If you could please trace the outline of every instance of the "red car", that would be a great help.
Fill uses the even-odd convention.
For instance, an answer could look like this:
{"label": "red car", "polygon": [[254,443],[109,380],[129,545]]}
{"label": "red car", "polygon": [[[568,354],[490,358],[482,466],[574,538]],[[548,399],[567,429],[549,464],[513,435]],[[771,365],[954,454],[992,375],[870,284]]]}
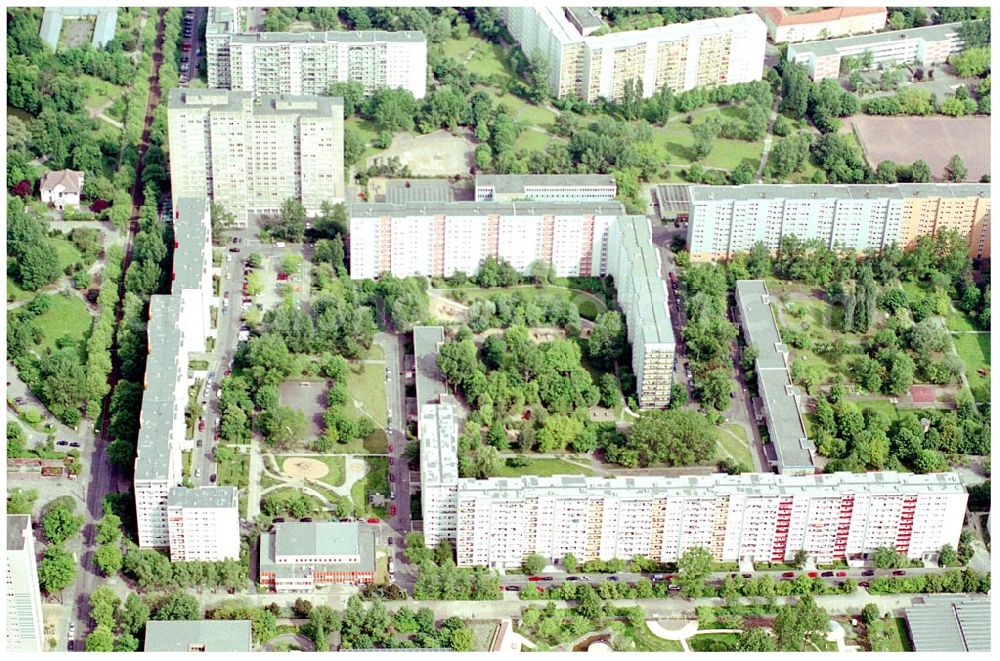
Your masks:
{"label": "red car", "polygon": [[784,572],[782,575],[783,578],[793,578],[795,577],[795,573],[793,572]]}
{"label": "red car", "polygon": [[527,579],[532,582],[538,582],[543,581],[543,577],[537,576],[531,576]]}
{"label": "red car", "polygon": [[812,578],[816,578],[820,575],[816,572],[808,572],[808,577]]}
{"label": "red car", "polygon": [[202,432],[205,430],[206,424],[204,419],[200,419],[198,425],[198,431]]}
{"label": "red car", "polygon": [[396,514],[396,507],[395,505],[391,505],[390,508],[390,515],[395,516]]}
{"label": "red car", "polygon": [[845,577],[848,575],[846,571],[839,571],[835,573],[837,577]]}
{"label": "red car", "polygon": [[367,521],[367,523],[373,524],[377,524],[380,522],[378,518],[368,518]]}
{"label": "red car", "polygon": [[394,450],[394,446],[391,444],[389,444],[388,447],[388,452],[393,452]]}
{"label": "red car", "polygon": [[389,465],[393,465],[394,463],[394,459],[390,456],[388,459],[388,463]]}
{"label": "red car", "polygon": [[865,581],[863,581],[858,583],[858,586],[864,588],[868,588],[869,586],[869,582]]}
{"label": "red car", "polygon": [[215,431],[214,438],[216,441],[220,440],[220,432],[218,429]]}
{"label": "red car", "polygon": [[390,474],[389,477],[390,482],[395,482],[395,476],[394,474]]}

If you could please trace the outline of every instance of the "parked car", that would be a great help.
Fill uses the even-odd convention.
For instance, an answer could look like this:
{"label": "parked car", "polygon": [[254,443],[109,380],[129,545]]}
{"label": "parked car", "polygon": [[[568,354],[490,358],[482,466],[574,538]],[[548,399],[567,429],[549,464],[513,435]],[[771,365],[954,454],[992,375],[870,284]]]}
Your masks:
{"label": "parked car", "polygon": [[826,571],[821,574],[821,576],[825,578],[828,577],[832,577],[834,576],[834,572],[830,571]]}
{"label": "parked car", "polygon": [[864,588],[868,588],[869,586],[869,582],[865,581],[862,581],[858,583],[858,586]]}
{"label": "parked car", "polygon": [[904,576],[906,575],[906,571],[902,570],[896,570],[892,572],[893,576]]}
{"label": "parked car", "polygon": [[862,572],[862,576],[868,577],[875,576],[875,571],[873,570],[865,570]]}
{"label": "parked car", "polygon": [[200,468],[196,468],[195,473],[195,478],[200,478],[201,473]]}
{"label": "parked car", "polygon": [[213,473],[213,474],[210,475],[210,481],[211,483],[215,483],[217,480],[217,475]]}
{"label": "parked car", "polygon": [[200,419],[199,420],[198,427],[198,431],[202,433],[205,429],[206,425],[204,418]]}
{"label": "parked car", "polygon": [[788,571],[790,572],[783,572],[782,575],[783,578],[794,578],[796,573]]}
{"label": "parked car", "polygon": [[742,578],[746,579],[750,579],[754,576],[750,573],[744,573],[743,575],[742,573]]}
{"label": "parked car", "polygon": [[531,582],[539,582],[543,580],[544,579],[540,576],[529,576],[528,579]]}
{"label": "parked car", "polygon": [[197,447],[202,447],[203,445],[203,440],[199,439],[198,439],[196,443]]}
{"label": "parked car", "polygon": [[282,517],[278,517],[273,519],[273,522],[276,523],[284,522],[286,520]]}
{"label": "parked car", "polygon": [[668,586],[668,590],[671,591],[680,591],[681,587],[678,585],[672,584]]}
{"label": "parked car", "polygon": [[847,577],[847,575],[848,575],[846,571],[837,571],[836,574],[837,577]]}
{"label": "parked car", "polygon": [[550,576],[549,576],[542,577],[542,580],[545,581],[553,581],[554,579],[554,577]]}
{"label": "parked car", "polygon": [[56,443],[57,446],[68,446],[68,441],[62,440],[61,440]]}
{"label": "parked car", "polygon": [[808,572],[808,574],[807,574],[809,578],[814,578],[818,577],[819,574],[817,572],[813,571],[814,572]]}
{"label": "parked car", "polygon": [[390,515],[395,516],[396,514],[397,509],[395,505],[391,505],[390,508]]}
{"label": "parked car", "polygon": [[393,545],[394,543],[394,541],[392,537],[388,537],[387,541],[388,545]]}
{"label": "parked car", "polygon": [[583,578],[579,576],[570,576],[566,578],[566,581],[573,582],[579,581]]}
{"label": "parked car", "polygon": [[72,441],[74,442],[70,442],[70,447],[78,448],[82,446],[81,445],[79,442]]}
{"label": "parked car", "polygon": [[393,465],[394,462],[392,457],[390,456],[388,459],[388,461],[389,465]]}
{"label": "parked car", "polygon": [[516,592],[520,591],[520,587],[516,585],[510,585],[503,588],[507,591]]}
{"label": "parked car", "polygon": [[394,447],[393,444],[389,444],[388,447],[388,452],[392,452],[394,451]]}
{"label": "parked car", "polygon": [[15,403],[19,405],[23,405],[26,401],[24,397],[18,397],[16,398],[15,399]]}

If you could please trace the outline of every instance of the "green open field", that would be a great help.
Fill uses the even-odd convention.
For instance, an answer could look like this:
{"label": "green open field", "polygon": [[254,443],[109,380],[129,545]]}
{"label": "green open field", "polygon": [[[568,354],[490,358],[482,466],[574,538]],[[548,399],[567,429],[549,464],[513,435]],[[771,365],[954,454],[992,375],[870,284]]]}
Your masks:
{"label": "green open field", "polygon": [[[668,163],[678,165],[688,165],[694,163],[694,155],[691,148],[693,143],[691,126],[704,123],[713,116],[725,119],[741,119],[743,110],[739,107],[727,107],[712,111],[693,115],[693,123],[689,125],[678,115],[664,126],[653,128],[653,144],[660,148]],[[718,138],[714,141],[712,151],[700,162],[704,167],[732,169],[741,164],[744,160],[748,160],[756,166],[759,162],[763,149],[763,141],[751,142]]]}
{"label": "green open field", "polygon": [[83,340],[92,326],[92,318],[83,301],[75,295],[67,296],[54,294],[49,296],[50,306],[49,310],[34,318],[43,334],[43,340],[38,349],[39,353],[50,348],[55,350],[57,341],[64,336],[68,335],[78,342]]}
{"label": "green open field", "polygon": [[709,633],[696,635],[688,639],[688,643],[692,650],[696,652],[707,651],[719,651],[714,645],[723,645],[730,649],[735,650],[738,638],[738,634],[722,633]]}
{"label": "green open field", "polygon": [[7,287],[7,293],[8,301],[14,302],[31,299],[35,294],[32,292],[21,289],[9,275],[6,277]]}
{"label": "green open field", "polygon": [[970,316],[963,311],[956,309],[953,313],[948,316],[946,320],[948,329],[954,331],[974,331],[979,330]]}
{"label": "green open field", "polygon": [[356,419],[366,415],[373,419],[376,425],[376,430],[360,444],[355,442],[337,447],[344,453],[385,453],[387,445],[387,439],[384,429],[387,424],[387,408],[385,388],[384,365],[368,363],[351,362],[347,380],[347,390],[354,402],[349,402],[345,408],[346,414]]}
{"label": "green open field", "polygon": [[71,241],[65,238],[55,238],[51,240],[58,256],[60,270],[64,270],[66,267],[79,261],[81,257],[81,253]]}
{"label": "green open field", "polygon": [[[328,456],[323,456],[311,455],[306,458],[322,462],[331,470],[328,474],[318,480],[319,481],[335,487],[343,486],[345,479],[345,457],[336,455]],[[279,469],[283,466],[286,459],[294,458],[298,455],[284,455],[275,457]]]}
{"label": "green open field", "polygon": [[581,317],[592,320],[599,314],[607,310],[606,306],[600,298],[592,294],[578,290],[555,287],[536,287],[531,285],[509,288],[461,288],[463,295],[468,299],[484,299],[496,292],[512,291],[518,289],[532,297],[543,293],[556,295],[575,303],[578,307]]}
{"label": "green open field", "polygon": [[509,78],[513,75],[509,67],[507,55],[499,44],[488,42],[473,32],[462,39],[449,39],[443,42],[440,47],[443,53],[447,57],[453,58],[464,64],[470,73],[483,77],[497,76]]}
{"label": "green open field", "polygon": [[644,623],[638,626],[634,626],[626,622],[611,622],[609,626],[613,632],[613,640],[616,644],[615,649],[631,652],[683,652],[680,642],[662,639],[654,635]]}
{"label": "green open field", "polygon": [[543,151],[549,143],[552,138],[548,135],[534,130],[526,129],[521,132],[514,144],[515,151],[522,154],[532,151]]}
{"label": "green open field", "polygon": [[[576,475],[592,475],[593,471],[580,464],[556,458],[541,458],[523,457],[528,464],[524,466],[512,466],[508,458],[495,477],[514,477],[526,475],[531,476]],[[586,459],[581,460],[586,464]]]}
{"label": "green open field", "polygon": [[[962,333],[952,335],[956,350],[966,367],[966,373],[972,393],[978,403],[990,402],[990,333]],[[979,370],[984,370],[986,375],[980,374]]]}
{"label": "green open field", "polygon": [[746,432],[742,426],[734,423],[728,423],[714,428],[718,443],[716,458],[721,459],[730,457],[752,468],[754,465],[749,442]]}
{"label": "green open field", "polygon": [[110,101],[112,101],[124,92],[124,88],[94,76],[84,74],[78,77],[78,80],[86,85],[88,95],[85,102],[85,107],[89,110],[100,108]]}
{"label": "green open field", "polygon": [[249,454],[245,454],[237,452],[232,460],[218,462],[218,486],[235,486],[238,488],[244,488],[248,486],[249,480]]}
{"label": "green open field", "polygon": [[367,466],[367,472],[365,476],[354,483],[350,489],[351,497],[354,502],[356,515],[360,518],[373,515],[383,519],[387,518],[388,506],[375,507],[368,504],[368,495],[372,493],[382,493],[387,499],[390,494],[390,485],[388,479],[388,462],[386,457],[369,457],[365,459]]}

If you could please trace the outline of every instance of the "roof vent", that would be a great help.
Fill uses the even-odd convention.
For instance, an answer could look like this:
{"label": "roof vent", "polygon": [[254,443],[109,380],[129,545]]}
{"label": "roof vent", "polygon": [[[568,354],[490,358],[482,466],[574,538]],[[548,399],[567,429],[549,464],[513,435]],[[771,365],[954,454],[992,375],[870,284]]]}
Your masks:
{"label": "roof vent", "polygon": [[818,197],[818,192],[814,191],[811,193],[811,197],[814,199]]}

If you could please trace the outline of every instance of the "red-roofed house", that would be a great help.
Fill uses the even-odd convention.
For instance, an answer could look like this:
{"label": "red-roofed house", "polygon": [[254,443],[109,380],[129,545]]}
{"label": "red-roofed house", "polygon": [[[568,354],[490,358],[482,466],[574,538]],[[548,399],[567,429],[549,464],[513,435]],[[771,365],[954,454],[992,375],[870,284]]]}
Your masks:
{"label": "red-roofed house", "polygon": [[754,10],[767,26],[770,39],[775,43],[810,41],[829,38],[876,32],[885,28],[887,20],[887,9],[883,7],[841,7],[822,9],[806,13],[790,13],[783,7],[758,7]]}
{"label": "red-roofed house", "polygon": [[66,169],[46,173],[41,180],[40,187],[41,201],[61,210],[67,206],[79,207],[84,181],[84,173]]}

